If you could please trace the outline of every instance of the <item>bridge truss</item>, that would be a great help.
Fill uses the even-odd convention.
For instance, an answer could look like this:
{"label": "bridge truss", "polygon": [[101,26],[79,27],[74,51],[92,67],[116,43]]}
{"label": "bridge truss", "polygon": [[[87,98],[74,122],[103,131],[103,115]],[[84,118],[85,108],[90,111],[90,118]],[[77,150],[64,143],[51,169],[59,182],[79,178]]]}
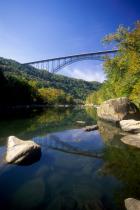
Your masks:
{"label": "bridge truss", "polygon": [[80,54],[67,56],[63,57],[59,57],[50,59],[36,61],[32,62],[24,63],[24,65],[30,65],[38,69],[45,70],[52,73],[56,73],[61,69],[66,66],[78,61],[85,60],[98,60],[103,61],[110,57],[114,56],[117,52],[119,50],[107,50],[109,51],[104,51],[89,53]]}

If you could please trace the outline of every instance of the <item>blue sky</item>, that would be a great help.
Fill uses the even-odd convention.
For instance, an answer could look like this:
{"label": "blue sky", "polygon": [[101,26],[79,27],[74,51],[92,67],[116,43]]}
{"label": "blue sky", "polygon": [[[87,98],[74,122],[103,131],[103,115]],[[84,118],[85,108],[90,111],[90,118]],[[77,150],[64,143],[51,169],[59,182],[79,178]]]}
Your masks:
{"label": "blue sky", "polygon": [[[119,24],[123,24],[126,26],[132,26],[134,22],[140,18],[140,4],[139,0],[0,0],[0,56],[14,59],[20,62],[25,62],[61,56],[109,49],[111,46],[103,46],[101,42],[102,38],[107,34],[115,31]],[[103,81],[105,77],[102,68],[102,63],[95,61],[83,61],[74,64],[63,69],[60,73],[69,76],[85,79],[90,81],[93,80]]]}

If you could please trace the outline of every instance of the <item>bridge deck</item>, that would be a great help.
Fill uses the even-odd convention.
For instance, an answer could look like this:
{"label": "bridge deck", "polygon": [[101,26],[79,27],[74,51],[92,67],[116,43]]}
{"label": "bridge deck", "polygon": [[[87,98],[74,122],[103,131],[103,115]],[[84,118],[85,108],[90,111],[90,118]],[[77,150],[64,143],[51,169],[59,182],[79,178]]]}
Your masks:
{"label": "bridge deck", "polygon": [[53,58],[49,59],[41,60],[25,63],[22,65],[31,65],[37,69],[46,70],[52,73],[56,73],[57,72],[64,67],[78,61],[87,60],[97,60],[104,61],[106,58],[106,56],[110,56],[116,54],[118,50],[116,49],[114,50],[109,50],[96,52],[88,53],[78,54],[66,56]]}
{"label": "bridge deck", "polygon": [[53,61],[57,60],[70,58],[79,57],[83,57],[97,55],[101,55],[110,54],[118,52],[118,49],[113,50],[101,51],[96,52],[88,53],[86,53],[78,54],[66,56],[53,58],[41,60],[30,62],[24,63],[25,65],[28,64],[35,64],[45,62]]}

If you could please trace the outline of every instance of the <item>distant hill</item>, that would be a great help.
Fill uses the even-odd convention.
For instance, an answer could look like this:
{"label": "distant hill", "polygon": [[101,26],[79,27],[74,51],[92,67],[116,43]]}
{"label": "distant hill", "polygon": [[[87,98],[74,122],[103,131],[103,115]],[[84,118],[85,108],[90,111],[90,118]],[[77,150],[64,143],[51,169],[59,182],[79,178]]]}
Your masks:
{"label": "distant hill", "polygon": [[100,83],[96,81],[90,82],[79,79],[70,78],[65,76],[54,74],[48,72],[44,70],[39,70],[31,66],[27,65],[20,64],[20,63],[10,59],[7,59],[0,57],[0,70],[4,71],[5,76],[6,75],[10,75],[18,77],[23,77],[27,79],[28,80],[33,80],[37,82],[38,89],[39,88],[46,87],[58,89],[62,89],[65,92],[77,99],[85,100],[88,95],[92,92],[97,90],[101,87],[101,83]]}

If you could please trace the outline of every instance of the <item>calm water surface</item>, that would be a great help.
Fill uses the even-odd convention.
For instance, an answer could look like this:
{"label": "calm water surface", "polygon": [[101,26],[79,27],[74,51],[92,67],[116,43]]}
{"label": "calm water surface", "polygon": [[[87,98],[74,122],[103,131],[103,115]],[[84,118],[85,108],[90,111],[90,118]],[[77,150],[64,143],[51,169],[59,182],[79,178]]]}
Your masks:
{"label": "calm water surface", "polygon": [[[12,118],[0,121],[0,158],[1,162],[0,169],[0,209],[3,210],[37,209],[48,210],[124,210],[124,198],[133,197],[140,199],[140,151],[126,146],[120,142],[121,135],[119,129],[109,124],[98,121],[99,131],[84,132],[82,128],[84,125],[78,123],[75,121],[85,121],[87,125],[95,124],[97,120],[96,117],[96,111],[93,109],[63,109],[49,109],[45,110],[39,114],[34,111],[31,115],[27,115],[23,118],[16,116]],[[14,135],[22,139],[32,139],[42,146],[42,154],[41,159],[31,165],[22,166],[12,165],[7,165],[3,163],[3,156],[6,150],[7,136]],[[103,154],[103,158],[96,158],[84,155],[85,150],[92,154]],[[73,147],[81,151],[81,155],[73,154]]]}

